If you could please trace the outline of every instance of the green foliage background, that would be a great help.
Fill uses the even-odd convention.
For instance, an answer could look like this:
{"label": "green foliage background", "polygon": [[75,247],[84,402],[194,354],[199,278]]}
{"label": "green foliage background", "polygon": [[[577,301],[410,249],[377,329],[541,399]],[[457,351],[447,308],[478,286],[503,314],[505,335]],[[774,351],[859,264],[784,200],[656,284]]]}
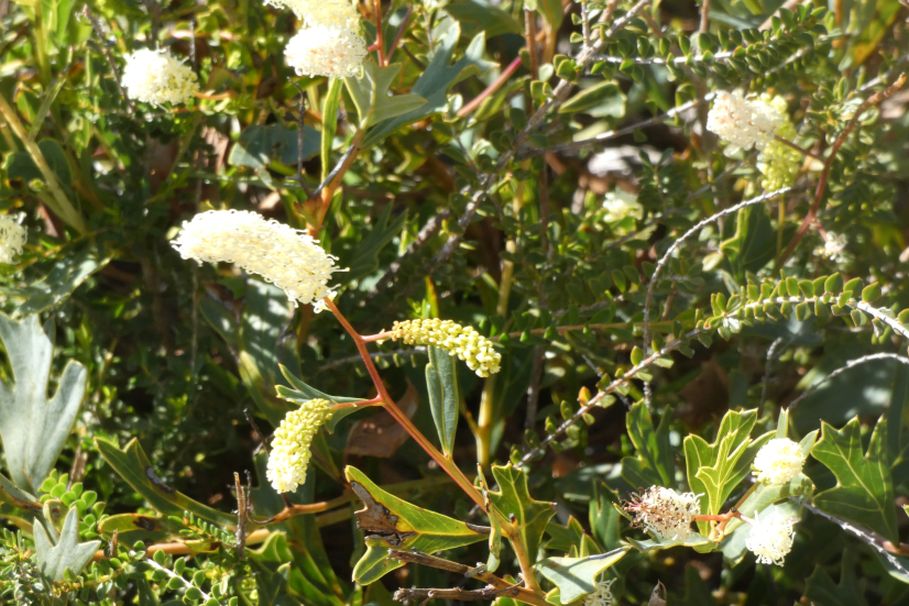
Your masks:
{"label": "green foliage background", "polygon": [[[0,599],[8,603],[88,603],[389,604],[397,586],[476,588],[458,574],[388,559],[388,542],[366,537],[353,520],[360,503],[349,481],[405,501],[387,508],[414,524],[414,547],[472,566],[480,561],[512,583],[519,577],[513,540],[528,547],[552,604],[605,574],[623,605],[665,596],[670,604],[900,604],[909,601],[906,516],[909,377],[906,336],[909,133],[905,91],[893,90],[856,117],[860,105],[895,82],[906,67],[908,10],[896,0],[786,3],[775,0],[626,2],[382,2],[384,36],[393,64],[342,82],[298,77],[284,64],[283,46],[296,29],[293,14],[245,0],[212,2],[0,0],[0,209],[25,218],[30,243],[15,265],[0,266],[1,310],[15,320],[38,317],[54,348],[51,394],[68,359],[83,365],[88,387],[54,470],[38,487],[0,480]],[[285,503],[264,481],[264,442],[292,403],[316,390],[358,398],[373,395],[353,345],[329,314],[291,308],[280,290],[233,269],[184,263],[167,243],[183,220],[208,208],[253,209],[302,229],[321,224],[320,241],[349,271],[336,275],[339,305],[363,335],[410,317],[441,317],[472,325],[496,342],[504,357],[501,375],[482,381],[462,367],[446,374],[447,403],[432,403],[425,383],[426,350],[382,345],[376,357],[391,393],[412,405],[415,423],[436,440],[430,404],[458,413],[451,451],[460,468],[488,483],[493,521],[478,515],[416,445],[370,410],[345,417],[315,442],[311,480]],[[744,493],[753,452],[774,430],[798,439],[818,430],[804,481],[788,501],[802,511],[795,547],[783,568],[756,565],[734,532],[721,545],[689,547],[650,543],[615,507],[633,491],[655,484],[701,492],[709,514],[724,511]],[[731,157],[704,127],[711,92],[736,88],[782,95],[806,155],[790,192],[711,221],[680,243],[680,237],[696,223],[763,192],[753,152]],[[127,100],[117,82],[125,53],[159,44],[196,69],[204,92],[187,107],[158,108]],[[313,192],[360,137],[362,142],[323,218]],[[79,571],[48,568],[47,542],[73,554],[105,550]],[[820,253],[825,232],[845,237],[845,250],[835,259]],[[324,510],[270,520],[291,504],[324,503]],[[373,6],[362,3],[364,36],[374,40]],[[738,461],[719,456],[724,438],[744,453]],[[27,340],[3,338],[8,364]],[[244,492],[252,504],[251,517],[237,529]],[[653,282],[655,265],[677,241],[679,246]],[[633,200],[633,206],[603,206],[606,194]],[[490,539],[467,530],[464,523],[492,526]],[[816,198],[817,221],[798,234]],[[606,149],[615,152],[596,169],[590,158]],[[831,157],[825,189],[816,194],[826,158]],[[25,431],[21,415],[0,432]],[[4,384],[23,380],[6,363]],[[563,581],[574,565],[586,581]],[[457,540],[435,538],[450,523]],[[713,476],[696,475],[713,456]],[[147,547],[179,543],[171,553]]]}

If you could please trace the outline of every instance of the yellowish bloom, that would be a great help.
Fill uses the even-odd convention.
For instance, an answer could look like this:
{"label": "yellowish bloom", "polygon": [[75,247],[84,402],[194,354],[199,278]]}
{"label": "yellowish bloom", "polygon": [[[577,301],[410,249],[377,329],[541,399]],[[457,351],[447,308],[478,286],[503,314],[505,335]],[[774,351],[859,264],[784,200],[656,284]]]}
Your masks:
{"label": "yellowish bloom", "polygon": [[501,355],[495,350],[491,341],[478,333],[474,328],[458,324],[450,320],[436,319],[419,319],[395,322],[390,333],[390,338],[411,345],[435,346],[448,352],[462,361],[480,377],[487,377],[500,371]]}
{"label": "yellowish bloom", "polygon": [[740,89],[731,93],[724,91],[718,91],[708,115],[707,129],[720,137],[728,146],[726,152],[730,155],[740,149],[762,148],[772,139],[775,132],[785,119],[778,106],[766,98],[746,98]]}
{"label": "yellowish bloom", "polygon": [[282,493],[292,492],[300,485],[305,483],[308,466],[311,457],[310,446],[317,432],[331,416],[331,403],[323,399],[316,399],[305,402],[300,408],[288,412],[274,433],[266,469],[267,479],[277,492]]}
{"label": "yellowish bloom", "polygon": [[776,438],[770,440],[758,451],[753,464],[753,468],[757,481],[766,484],[787,484],[801,473],[806,457],[797,443],[787,438]]}
{"label": "yellowish bloom", "polygon": [[292,301],[304,304],[315,303],[318,312],[322,299],[333,295],[328,283],[333,272],[337,271],[334,257],[330,255],[308,234],[250,211],[213,210],[198,214],[190,220],[183,223],[180,233],[171,243],[182,258],[211,263],[227,262],[235,264],[250,273],[258,275],[282,289]]}
{"label": "yellowish bloom", "polygon": [[21,254],[27,239],[27,233],[25,228],[16,221],[13,217],[6,215],[0,215],[0,263],[9,264],[13,262],[16,256]]}
{"label": "yellowish bloom", "polygon": [[127,56],[121,82],[129,97],[136,100],[157,105],[187,103],[199,90],[196,74],[192,69],[173,57],[165,50],[140,49]]}

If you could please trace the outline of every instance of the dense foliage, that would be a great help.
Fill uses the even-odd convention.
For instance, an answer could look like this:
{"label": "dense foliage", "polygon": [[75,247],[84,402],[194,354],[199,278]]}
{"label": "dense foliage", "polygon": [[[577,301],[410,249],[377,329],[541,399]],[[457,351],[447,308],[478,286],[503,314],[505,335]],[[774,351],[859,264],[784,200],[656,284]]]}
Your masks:
{"label": "dense foliage", "polygon": [[363,604],[483,602],[499,604],[900,604],[909,602],[909,464],[909,288],[903,284],[909,252],[909,119],[905,111],[909,11],[897,0],[640,0],[240,1],[0,0],[0,442],[0,602],[23,604]]}

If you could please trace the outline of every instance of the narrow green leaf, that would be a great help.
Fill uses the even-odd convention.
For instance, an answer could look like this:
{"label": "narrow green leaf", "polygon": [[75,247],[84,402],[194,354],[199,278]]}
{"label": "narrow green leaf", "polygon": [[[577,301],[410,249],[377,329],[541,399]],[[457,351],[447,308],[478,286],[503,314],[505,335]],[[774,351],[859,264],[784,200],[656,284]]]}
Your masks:
{"label": "narrow green leaf", "polygon": [[447,352],[436,347],[428,347],[429,362],[426,366],[425,371],[430,408],[442,449],[444,454],[450,457],[453,450],[456,432],[459,418],[460,396],[455,358]]}
{"label": "narrow green leaf", "polygon": [[131,439],[124,448],[120,448],[114,441],[101,437],[95,437],[95,446],[103,459],[127,484],[143,496],[152,508],[164,514],[173,515],[181,515],[186,511],[215,524],[230,527],[236,523],[236,517],[231,514],[219,511],[196,501],[161,482],[157,476],[146,454],[136,438]]}

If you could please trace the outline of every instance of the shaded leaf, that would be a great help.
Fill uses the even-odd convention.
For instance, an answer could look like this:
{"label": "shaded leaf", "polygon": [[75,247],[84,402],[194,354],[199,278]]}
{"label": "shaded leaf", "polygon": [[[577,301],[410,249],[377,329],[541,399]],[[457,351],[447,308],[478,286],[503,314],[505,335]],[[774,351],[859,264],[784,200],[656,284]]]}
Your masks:
{"label": "shaded leaf", "polygon": [[182,515],[186,510],[201,518],[221,526],[233,526],[237,518],[231,514],[219,511],[196,501],[162,483],[157,477],[146,454],[136,438],[131,439],[124,448],[120,448],[114,441],[101,437],[95,437],[95,445],[100,455],[123,480],[144,497],[152,508],[161,513],[169,515]]}
{"label": "shaded leaf", "polygon": [[821,436],[811,452],[812,456],[826,466],[836,477],[837,485],[819,493],[814,498],[815,505],[827,512],[870,528],[893,540],[897,538],[893,487],[889,459],[886,448],[887,423],[883,417],[879,420],[873,432],[866,453],[863,448],[859,418],[855,417],[840,430],[822,421]]}
{"label": "shaded leaf", "polygon": [[489,491],[488,495],[492,507],[500,519],[496,520],[494,515],[492,522],[494,527],[506,526],[501,533],[511,541],[520,540],[530,559],[535,559],[542,535],[555,512],[554,503],[533,499],[529,493],[527,473],[509,464],[505,466],[493,465],[491,469],[494,478],[499,487],[499,491]]}
{"label": "shaded leaf", "polygon": [[450,457],[453,450],[455,438],[459,417],[460,395],[455,358],[444,350],[430,346],[428,350],[429,362],[426,366],[425,374],[431,414],[438,434],[443,453]]}

